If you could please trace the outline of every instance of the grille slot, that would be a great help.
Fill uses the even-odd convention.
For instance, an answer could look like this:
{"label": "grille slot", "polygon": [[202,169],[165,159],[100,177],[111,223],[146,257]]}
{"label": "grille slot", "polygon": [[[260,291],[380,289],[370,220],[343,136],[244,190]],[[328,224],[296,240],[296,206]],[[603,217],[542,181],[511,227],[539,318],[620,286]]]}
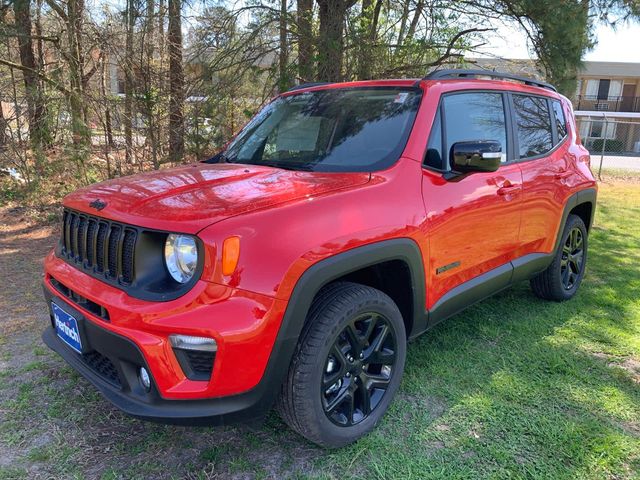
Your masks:
{"label": "grille slot", "polygon": [[134,266],[137,235],[136,231],[119,223],[107,221],[100,218],[77,213],[66,209],[63,214],[63,229],[60,242],[62,256],[69,262],[81,269],[103,274],[107,277],[124,284],[131,284],[134,280],[135,271]]}
{"label": "grille slot", "polygon": [[69,288],[54,278],[50,276],[50,282],[58,292],[79,306],[108,322],[110,321],[109,313],[104,307],[88,299]]}
{"label": "grille slot", "polygon": [[122,385],[118,371],[111,360],[97,351],[93,351],[82,355],[83,361],[93,370],[101,376],[107,381],[120,389]]}
{"label": "grille slot", "polygon": [[122,281],[128,284],[133,281],[133,259],[136,237],[136,232],[130,229],[125,229],[122,250]]}
{"label": "grille slot", "polygon": [[81,261],[85,256],[86,252],[85,235],[85,229],[87,221],[86,217],[79,217],[78,225],[77,238],[77,256]]}
{"label": "grille slot", "polygon": [[207,352],[193,351],[187,350],[185,352],[190,364],[193,371],[198,374],[202,374],[207,376],[207,377],[211,375],[215,353],[213,352]]}
{"label": "grille slot", "polygon": [[86,245],[87,243],[86,257],[86,261],[87,265],[93,265],[95,256],[95,235],[97,226],[97,222],[93,219],[89,219],[88,222],[86,237],[87,238]]}
{"label": "grille slot", "polygon": [[108,276],[113,277],[118,277],[118,245],[120,241],[120,234],[122,230],[120,226],[112,224],[109,236],[108,247],[108,263],[107,261],[108,269]]}
{"label": "grille slot", "polygon": [[173,350],[186,377],[191,380],[202,381],[206,381],[210,380],[215,360],[216,352],[190,350],[175,348]]}
{"label": "grille slot", "polygon": [[96,242],[96,271],[101,273],[104,271],[105,249],[105,241],[108,229],[108,225],[104,223],[100,223],[98,228],[98,232]]}
{"label": "grille slot", "polygon": [[71,255],[77,259],[78,257],[78,237],[79,217],[75,214],[71,214]]}

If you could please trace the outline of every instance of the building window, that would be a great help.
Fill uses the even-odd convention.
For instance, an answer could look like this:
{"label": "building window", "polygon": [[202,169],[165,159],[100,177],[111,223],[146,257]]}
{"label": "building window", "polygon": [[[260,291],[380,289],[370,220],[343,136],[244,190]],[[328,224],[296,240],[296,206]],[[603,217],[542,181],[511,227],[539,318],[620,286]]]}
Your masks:
{"label": "building window", "polygon": [[606,100],[617,101],[622,93],[622,81],[618,80],[604,79],[587,79],[585,96],[589,99]]}
{"label": "building window", "polygon": [[591,123],[588,136],[592,138],[602,138],[613,139],[615,138],[616,124],[612,122],[607,122],[600,120],[591,120],[590,124]]}

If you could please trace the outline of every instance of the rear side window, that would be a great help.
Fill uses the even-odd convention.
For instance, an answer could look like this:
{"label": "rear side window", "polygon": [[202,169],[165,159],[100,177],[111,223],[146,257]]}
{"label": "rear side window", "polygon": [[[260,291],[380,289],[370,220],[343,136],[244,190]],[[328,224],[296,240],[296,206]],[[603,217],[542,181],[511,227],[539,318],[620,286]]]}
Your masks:
{"label": "rear side window", "polygon": [[545,154],[553,148],[551,121],[547,99],[542,97],[538,97],[523,95],[513,95],[513,99],[515,110],[517,135],[519,146],[519,154],[520,158],[527,158]]}
{"label": "rear side window", "polygon": [[465,141],[487,140],[500,142],[502,149],[502,162],[506,161],[507,143],[505,112],[502,93],[497,93],[472,92],[474,93],[451,94],[445,97],[443,103],[444,107],[443,111],[446,141],[443,153],[447,161],[448,167],[449,153],[454,143]]}
{"label": "rear side window", "polygon": [[561,103],[556,100],[552,100],[553,116],[556,125],[558,142],[559,144],[567,134],[567,130],[566,121],[562,107]]}

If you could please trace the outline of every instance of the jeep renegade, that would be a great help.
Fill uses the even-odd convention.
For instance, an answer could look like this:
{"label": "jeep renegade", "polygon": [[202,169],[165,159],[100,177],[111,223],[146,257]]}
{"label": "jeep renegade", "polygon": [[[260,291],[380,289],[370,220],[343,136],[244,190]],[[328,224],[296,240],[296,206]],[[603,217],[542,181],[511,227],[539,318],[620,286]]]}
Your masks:
{"label": "jeep renegade", "polygon": [[303,85],[278,96],[260,111],[218,155],[201,163],[106,181],[74,192],[65,198],[60,242],[45,260],[44,292],[52,319],[43,340],[123,411],[137,417],[169,423],[218,424],[262,418],[274,405],[288,425],[312,442],[329,447],[345,446],[375,428],[400,386],[408,341],[472,304],[522,280],[529,280],[534,293],[543,300],[564,301],[576,295],[585,271],[589,230],[593,220],[597,192],[588,152],[580,143],[570,102],[545,83],[495,72],[444,69],[419,80],[393,80]]}

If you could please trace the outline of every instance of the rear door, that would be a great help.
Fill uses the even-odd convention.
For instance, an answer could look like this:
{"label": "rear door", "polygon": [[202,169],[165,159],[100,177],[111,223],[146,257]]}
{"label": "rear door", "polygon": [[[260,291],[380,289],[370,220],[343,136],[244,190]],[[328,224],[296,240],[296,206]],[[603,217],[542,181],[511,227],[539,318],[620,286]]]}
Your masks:
{"label": "rear door", "polygon": [[511,97],[514,112],[515,142],[523,177],[523,221],[521,229],[521,246],[520,256],[535,253],[549,253],[554,249],[556,236],[565,202],[570,193],[569,183],[573,172],[567,132],[566,115],[559,100],[541,96],[518,94],[513,93]]}
{"label": "rear door", "polygon": [[[513,259],[519,244],[520,211],[522,180],[519,164],[508,161],[513,158],[510,124],[507,120],[509,108],[506,94],[500,91],[465,91],[445,94],[442,98],[429,140],[423,173],[423,198],[427,214],[426,230],[429,237],[429,262],[425,267],[428,272],[429,296],[427,303],[430,309],[447,294],[457,287],[488,272],[497,270],[498,275],[490,288],[500,289],[508,283],[511,273],[508,262]],[[501,143],[503,152],[503,165],[495,172],[484,172],[446,179],[450,170],[449,153],[454,142],[492,139]]]}

